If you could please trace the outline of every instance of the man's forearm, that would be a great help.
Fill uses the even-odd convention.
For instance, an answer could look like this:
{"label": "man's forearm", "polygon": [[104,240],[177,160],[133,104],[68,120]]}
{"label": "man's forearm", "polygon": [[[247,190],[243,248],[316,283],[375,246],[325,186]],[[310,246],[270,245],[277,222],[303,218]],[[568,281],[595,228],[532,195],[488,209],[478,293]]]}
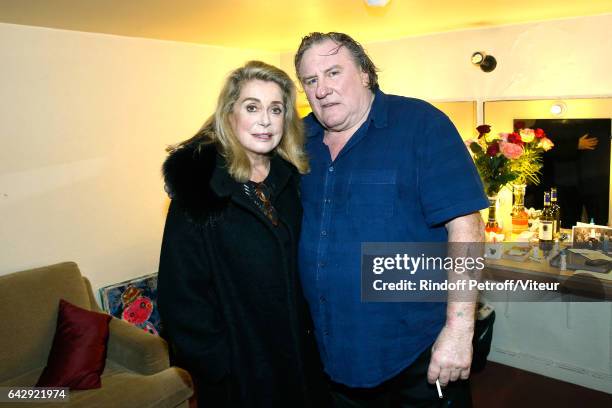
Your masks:
{"label": "man's forearm", "polygon": [[[483,253],[482,243],[484,239],[484,224],[479,213],[474,213],[456,218],[447,223],[449,250],[449,256],[454,259],[462,258],[464,259],[482,257]],[[449,329],[472,332],[474,328],[476,303],[479,291],[466,289],[460,292],[449,292],[447,310],[446,325]],[[454,271],[449,271],[449,281],[456,281],[461,279],[480,280],[480,269],[474,268],[461,273]]]}

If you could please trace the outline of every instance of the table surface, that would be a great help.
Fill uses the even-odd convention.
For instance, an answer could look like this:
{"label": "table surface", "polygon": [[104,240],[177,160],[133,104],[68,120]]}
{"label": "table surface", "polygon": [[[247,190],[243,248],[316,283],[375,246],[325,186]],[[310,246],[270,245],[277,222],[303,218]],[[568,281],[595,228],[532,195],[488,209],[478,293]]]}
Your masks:
{"label": "table surface", "polygon": [[494,280],[501,281],[505,279],[530,279],[547,282],[554,281],[565,282],[571,279],[572,283],[576,283],[583,291],[586,296],[596,295],[600,298],[602,289],[605,295],[605,300],[612,300],[612,271],[605,274],[601,273],[586,271],[563,270],[549,265],[548,261],[542,262],[535,261],[528,258],[524,261],[518,261],[507,259],[493,259],[487,258],[485,264],[487,270],[492,273],[484,276],[488,278],[492,276]]}

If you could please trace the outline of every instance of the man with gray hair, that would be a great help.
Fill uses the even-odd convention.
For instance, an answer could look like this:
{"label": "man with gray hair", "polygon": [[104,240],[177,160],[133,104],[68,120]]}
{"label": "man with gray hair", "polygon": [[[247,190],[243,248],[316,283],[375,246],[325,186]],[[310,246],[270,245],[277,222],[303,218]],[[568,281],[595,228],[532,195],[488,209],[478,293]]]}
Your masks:
{"label": "man with gray hair", "polygon": [[302,286],[311,310],[322,361],[331,381],[332,393],[336,407],[434,407],[444,403],[432,385],[438,380],[451,396],[454,406],[470,406],[468,378],[472,356],[475,299],[465,302],[363,303],[360,297],[360,255],[362,242],[479,242],[483,240],[483,224],[478,211],[488,206],[478,174],[458,133],[446,116],[429,104],[420,100],[384,94],[378,87],[377,69],[360,44],[344,33],[310,33],[304,38],[295,56],[295,68],[313,112],[305,119],[307,138],[306,149],[311,161],[311,172],[302,179],[301,195],[304,213],[299,252]]}

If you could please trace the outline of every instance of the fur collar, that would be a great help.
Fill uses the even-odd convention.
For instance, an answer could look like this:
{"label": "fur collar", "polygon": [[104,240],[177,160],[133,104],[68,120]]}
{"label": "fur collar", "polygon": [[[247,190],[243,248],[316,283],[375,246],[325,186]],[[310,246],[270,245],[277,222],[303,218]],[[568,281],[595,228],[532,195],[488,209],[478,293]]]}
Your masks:
{"label": "fur collar", "polygon": [[233,181],[225,169],[225,160],[218,154],[214,145],[200,145],[200,143],[192,143],[178,149],[170,154],[163,164],[163,174],[165,182],[165,189],[171,199],[177,202],[193,219],[198,219],[205,215],[219,211],[227,205]]}
{"label": "fur collar", "polygon": [[[197,219],[218,213],[227,206],[233,196],[241,197],[238,193],[243,187],[229,175],[224,158],[219,154],[214,144],[202,145],[198,142],[194,142],[178,149],[170,154],[163,164],[163,173],[166,191],[172,200],[176,201],[192,218]],[[265,184],[270,183],[273,191],[277,194],[281,191],[293,176],[297,177],[297,169],[277,156],[273,156],[271,160],[271,170]]]}

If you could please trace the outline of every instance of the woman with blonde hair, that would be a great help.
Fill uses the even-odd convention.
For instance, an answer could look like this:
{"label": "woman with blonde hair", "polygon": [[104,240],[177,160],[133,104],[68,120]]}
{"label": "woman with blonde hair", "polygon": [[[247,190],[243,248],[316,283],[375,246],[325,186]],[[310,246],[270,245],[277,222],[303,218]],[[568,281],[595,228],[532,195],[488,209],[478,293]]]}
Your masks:
{"label": "woman with blonde hair", "polygon": [[216,111],[194,137],[171,148],[163,167],[166,189],[172,200],[168,212],[161,251],[158,284],[158,304],[165,335],[169,342],[175,364],[186,368],[194,379],[199,407],[318,407],[325,404],[321,366],[312,334],[310,317],[301,290],[297,269],[297,244],[302,213],[298,192],[299,174],[308,171],[308,162],[303,150],[303,133],[295,105],[295,86],[284,71],[262,62],[250,61],[230,74],[219,96]]}

